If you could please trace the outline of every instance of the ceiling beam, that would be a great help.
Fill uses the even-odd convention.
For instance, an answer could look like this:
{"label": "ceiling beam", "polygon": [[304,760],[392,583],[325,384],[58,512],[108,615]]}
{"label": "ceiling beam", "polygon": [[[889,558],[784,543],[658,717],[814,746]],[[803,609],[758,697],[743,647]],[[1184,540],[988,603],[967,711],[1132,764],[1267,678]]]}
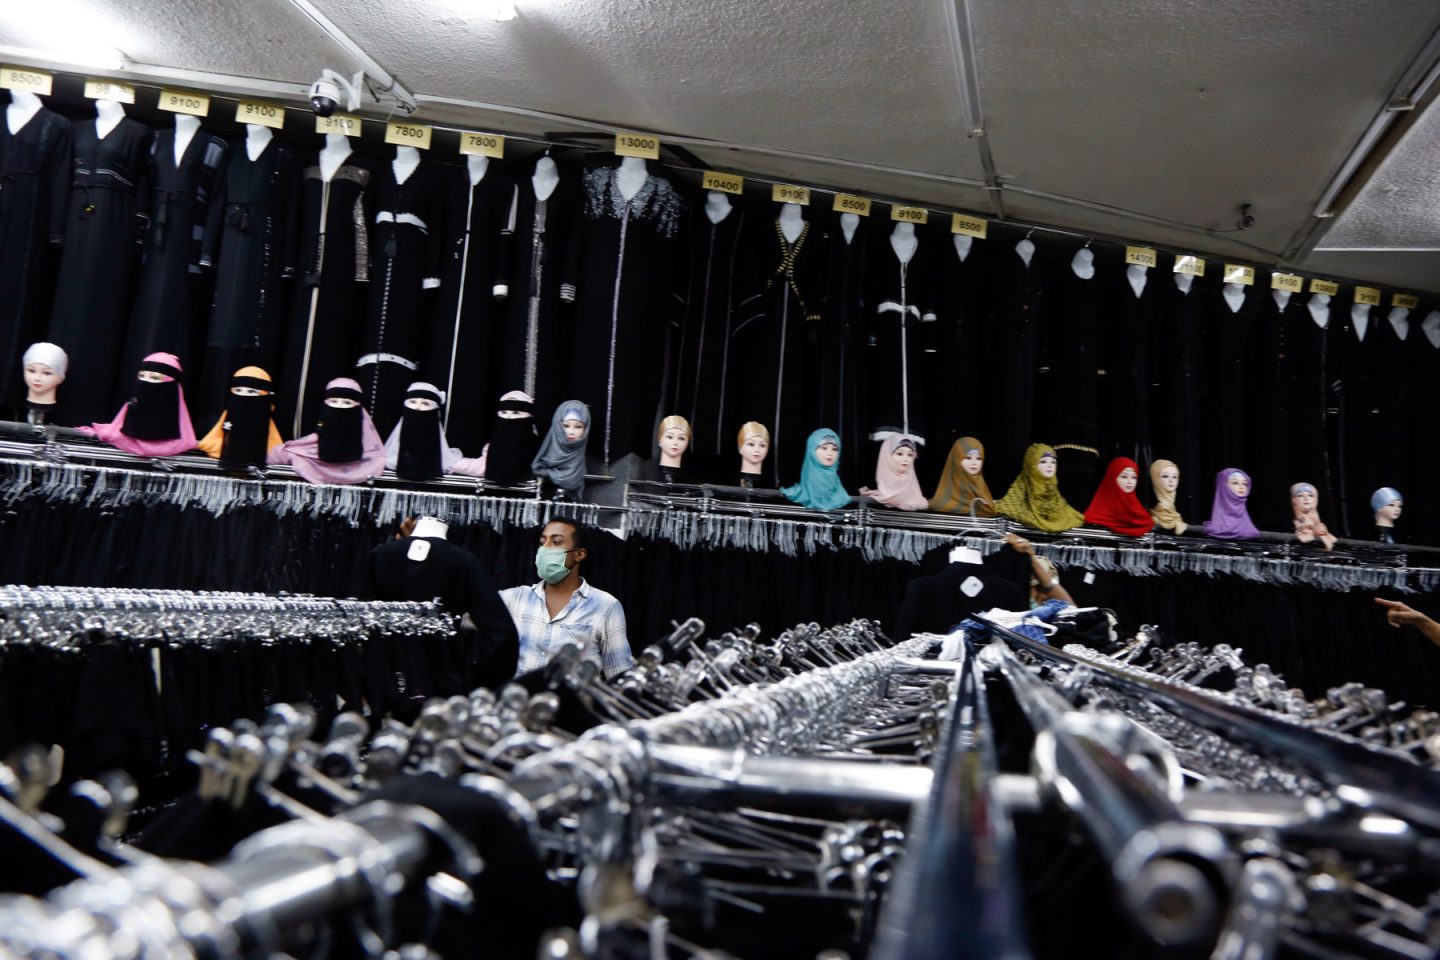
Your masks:
{"label": "ceiling beam", "polygon": [[949,29],[950,47],[955,68],[962,124],[968,139],[975,141],[995,215],[1002,220],[1006,217],[1003,194],[1003,185],[998,177],[986,129],[973,33],[973,21],[970,13],[969,0],[942,0]]}

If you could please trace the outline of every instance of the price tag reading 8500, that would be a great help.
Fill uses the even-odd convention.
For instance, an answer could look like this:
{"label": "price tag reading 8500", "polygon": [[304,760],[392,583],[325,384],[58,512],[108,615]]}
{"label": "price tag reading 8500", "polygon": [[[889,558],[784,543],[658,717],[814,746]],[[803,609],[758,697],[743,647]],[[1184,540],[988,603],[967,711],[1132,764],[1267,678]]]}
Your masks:
{"label": "price tag reading 8500", "polygon": [[615,155],[625,157],[634,157],[644,159],[659,159],[659,138],[652,135],[623,132],[615,135]]}
{"label": "price tag reading 8500", "polygon": [[952,214],[951,230],[952,234],[967,236],[979,239],[983,239],[987,237],[988,223],[985,219],[958,213]]}
{"label": "price tag reading 8500", "polygon": [[408,146],[426,150],[430,148],[433,129],[428,125],[414,124],[391,121],[387,126],[385,143],[400,146]]}
{"label": "price tag reading 8500", "polygon": [[158,103],[159,109],[170,112],[179,113],[202,117],[208,116],[209,107],[209,99],[207,95],[178,90],[162,89],[160,93]]}
{"label": "price tag reading 8500", "polygon": [[808,187],[785,184],[773,184],[772,189],[772,201],[782,203],[792,203],[804,206],[810,203],[810,191]]}
{"label": "price tag reading 8500", "polygon": [[237,104],[236,115],[236,121],[243,124],[259,125],[275,129],[283,129],[285,112],[284,108],[269,104],[252,101],[241,101]]}
{"label": "price tag reading 8500", "polygon": [[847,213],[869,217],[871,210],[871,201],[867,198],[843,193],[834,195],[833,210],[842,214]]}
{"label": "price tag reading 8500", "polygon": [[928,224],[928,210],[920,207],[891,205],[892,221],[905,222],[915,224]]}
{"label": "price tag reading 8500", "polygon": [[462,132],[460,136],[459,152],[463,155],[470,155],[481,156],[499,159],[504,157],[505,140],[503,136],[488,133]]}
{"label": "price tag reading 8500", "polygon": [[31,92],[43,95],[50,95],[52,88],[52,75],[48,72],[26,68],[7,66],[0,67],[0,88]]}

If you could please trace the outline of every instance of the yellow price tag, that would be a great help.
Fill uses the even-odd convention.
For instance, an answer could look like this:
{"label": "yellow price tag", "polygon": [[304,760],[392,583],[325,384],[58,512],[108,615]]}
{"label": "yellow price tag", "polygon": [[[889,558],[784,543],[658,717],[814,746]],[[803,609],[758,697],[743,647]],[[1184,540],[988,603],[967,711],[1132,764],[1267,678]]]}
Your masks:
{"label": "yellow price tag", "polygon": [[615,134],[615,155],[625,157],[633,157],[645,159],[659,159],[660,142],[658,137],[651,135],[625,132]]}
{"label": "yellow price tag", "polygon": [[407,123],[396,121],[391,121],[387,125],[384,143],[400,146],[409,146],[427,151],[430,147],[433,130],[429,125]]}
{"label": "yellow price tag", "polygon": [[361,118],[346,114],[334,114],[329,117],[316,117],[316,133],[321,134],[337,134],[349,137],[357,137],[361,135],[363,127],[363,122]]}
{"label": "yellow price tag", "polygon": [[178,90],[162,89],[159,96],[158,107],[165,111],[203,117],[208,115],[210,103],[208,95]]}
{"label": "yellow price tag", "polygon": [[869,216],[871,211],[871,202],[869,198],[844,193],[835,195],[832,208],[834,212],[854,214],[858,216]]}
{"label": "yellow price tag", "polygon": [[906,222],[914,224],[926,224],[928,220],[928,209],[919,207],[891,205],[892,221]]}
{"label": "yellow price tag", "polygon": [[1302,292],[1304,287],[1303,278],[1298,275],[1283,273],[1272,273],[1271,284],[1272,289],[1297,293]]}
{"label": "yellow price tag", "polygon": [[1327,295],[1332,297],[1338,295],[1339,289],[1339,284],[1333,281],[1329,281],[1317,278],[1312,278],[1309,285],[1310,292]]}
{"label": "yellow price tag", "polygon": [[460,136],[459,153],[463,155],[474,155],[500,159],[504,158],[505,146],[505,138],[501,135],[473,132],[462,132]]}
{"label": "yellow price tag", "polygon": [[1157,251],[1153,248],[1127,245],[1125,255],[1125,264],[1130,265],[1136,265],[1148,268],[1152,268],[1158,265],[1158,258]]}
{"label": "yellow price tag", "polygon": [[715,191],[738,195],[743,193],[744,178],[737,175],[712,171],[705,171],[702,180],[703,189],[710,191]]}
{"label": "yellow price tag", "polygon": [[114,81],[87,79],[84,88],[84,96],[89,99],[98,100],[109,100],[125,104],[135,104],[135,89],[133,85]]}
{"label": "yellow price tag", "polygon": [[1406,294],[1396,293],[1392,295],[1392,306],[1407,309],[1414,309],[1418,307],[1419,301],[1418,296]]}
{"label": "yellow price tag", "polygon": [[50,95],[52,88],[52,75],[44,71],[7,65],[0,68],[0,88],[30,92],[43,95]]}
{"label": "yellow price tag", "polygon": [[810,191],[808,187],[783,184],[774,184],[772,188],[772,201],[786,203],[793,203],[804,206],[810,204]]}
{"label": "yellow price tag", "polygon": [[985,219],[959,213],[952,214],[951,229],[952,234],[969,236],[980,239],[987,237],[988,223]]}
{"label": "yellow price tag", "polygon": [[1223,282],[1244,285],[1253,285],[1255,278],[1255,272],[1253,267],[1228,263],[1224,265]]}
{"label": "yellow price tag", "polygon": [[284,124],[285,109],[275,105],[251,101],[241,101],[237,104],[235,120],[240,123],[265,126],[274,129],[282,129]]}
{"label": "yellow price tag", "polygon": [[1381,296],[1378,288],[1362,286],[1356,286],[1354,294],[1354,302],[1362,304],[1377,306],[1381,304]]}
{"label": "yellow price tag", "polygon": [[1192,255],[1177,255],[1174,262],[1173,273],[1184,274],[1200,277],[1205,275],[1205,259]]}

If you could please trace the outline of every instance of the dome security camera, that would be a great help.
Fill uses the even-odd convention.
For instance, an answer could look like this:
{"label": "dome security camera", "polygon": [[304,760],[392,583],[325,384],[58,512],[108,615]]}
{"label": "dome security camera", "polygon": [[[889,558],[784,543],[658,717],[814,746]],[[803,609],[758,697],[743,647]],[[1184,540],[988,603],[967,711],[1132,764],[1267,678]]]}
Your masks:
{"label": "dome security camera", "polygon": [[348,80],[334,70],[325,68],[320,77],[309,86],[308,94],[312,110],[318,117],[327,118],[333,115],[339,107],[343,92],[348,112],[358,109],[360,100],[360,91],[364,78],[363,70]]}

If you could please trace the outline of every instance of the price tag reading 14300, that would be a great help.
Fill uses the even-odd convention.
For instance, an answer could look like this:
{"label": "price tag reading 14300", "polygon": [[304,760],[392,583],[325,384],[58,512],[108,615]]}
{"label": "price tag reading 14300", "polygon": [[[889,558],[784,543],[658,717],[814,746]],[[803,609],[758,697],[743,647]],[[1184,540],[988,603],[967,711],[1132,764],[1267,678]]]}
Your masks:
{"label": "price tag reading 14300", "polygon": [[413,124],[391,121],[387,126],[385,143],[400,146],[409,146],[425,150],[430,148],[433,130],[429,125]]}

